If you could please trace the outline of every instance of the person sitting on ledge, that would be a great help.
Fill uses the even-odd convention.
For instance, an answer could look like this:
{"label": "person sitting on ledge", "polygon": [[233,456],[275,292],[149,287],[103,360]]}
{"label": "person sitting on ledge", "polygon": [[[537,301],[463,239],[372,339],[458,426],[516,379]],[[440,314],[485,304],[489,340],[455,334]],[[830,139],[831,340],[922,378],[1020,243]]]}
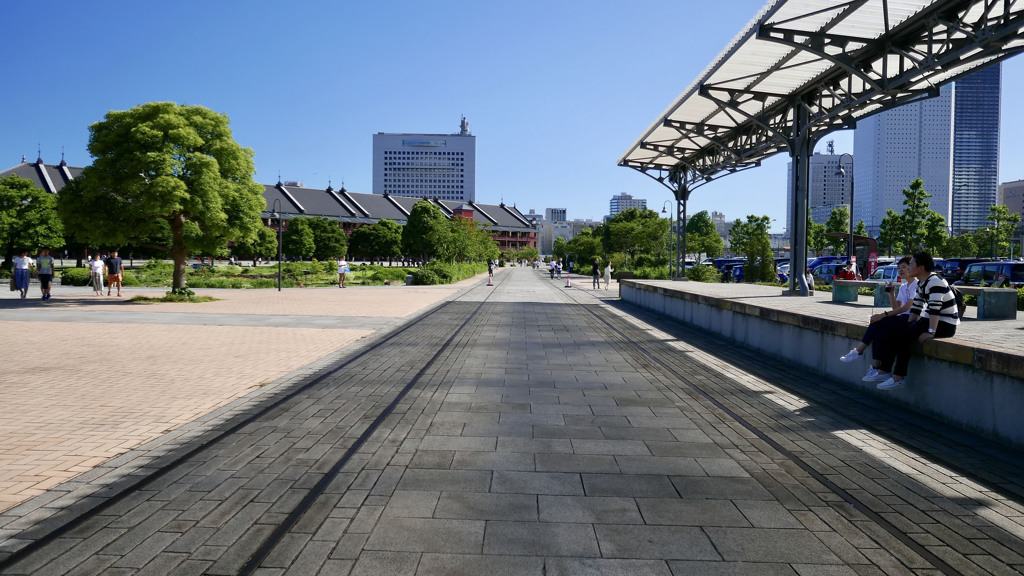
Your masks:
{"label": "person sitting on ledge", "polygon": [[898,261],[898,278],[904,281],[897,287],[890,283],[885,288],[889,298],[891,309],[871,316],[869,321],[869,325],[859,344],[849,352],[840,358],[840,362],[854,362],[864,358],[864,353],[869,345],[872,345],[874,363],[862,380],[866,382],[881,382],[889,379],[889,374],[879,372],[880,362],[880,351],[879,346],[883,336],[894,329],[906,324],[917,289],[917,279],[910,276],[909,264],[911,260],[911,256],[905,256]]}
{"label": "person sitting on ledge", "polygon": [[903,387],[906,383],[906,379],[913,342],[923,343],[932,338],[948,338],[954,336],[960,321],[955,296],[948,283],[939,275],[934,273],[934,260],[929,252],[919,252],[914,254],[910,264],[910,274],[918,280],[918,288],[906,324],[901,324],[885,336],[881,345],[879,376],[886,373],[881,369],[892,366],[892,375],[886,380],[876,385],[879,390],[889,390]]}

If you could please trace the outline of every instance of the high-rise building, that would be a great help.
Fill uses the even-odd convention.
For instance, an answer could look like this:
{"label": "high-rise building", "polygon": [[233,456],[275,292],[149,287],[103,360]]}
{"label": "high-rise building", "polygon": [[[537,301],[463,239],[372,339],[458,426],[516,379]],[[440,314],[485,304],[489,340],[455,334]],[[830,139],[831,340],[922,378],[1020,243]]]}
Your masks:
{"label": "high-rise building", "polygon": [[641,210],[647,208],[647,203],[646,199],[634,198],[630,195],[625,193],[621,193],[612,197],[610,203],[609,217],[613,216],[630,208],[636,208]]}
{"label": "high-rise building", "polygon": [[855,218],[864,220],[869,234],[876,235],[887,210],[903,213],[903,192],[917,177],[923,180],[925,191],[934,197],[928,199],[930,208],[944,217],[948,226],[953,233],[985,227],[989,208],[996,200],[998,177],[998,140],[1000,73],[998,64],[941,87],[939,97],[909,104],[860,120],[855,131]]}
{"label": "high-rise building", "polygon": [[998,172],[1001,74],[1000,64],[976,72],[955,82],[953,143],[952,212],[951,227],[954,233],[980,229],[989,225],[987,218],[991,206],[996,204],[999,183]]}
{"label": "high-rise building", "polygon": [[[810,159],[810,176],[808,188],[808,203],[813,221],[820,224],[827,222],[831,215],[832,210],[842,207],[850,208],[850,194],[851,184],[854,174],[853,169],[854,163],[849,155],[845,156],[835,154],[830,142],[829,154],[814,153]],[[792,230],[792,199],[787,195],[787,213],[786,232]],[[788,166],[788,190],[793,186],[792,161]],[[854,213],[855,221],[867,220],[861,213]],[[846,174],[837,174],[841,162]]]}
{"label": "high-rise building", "polygon": [[476,144],[475,137],[469,132],[467,120],[463,116],[459,134],[402,134],[378,133],[373,135],[373,193],[435,198],[452,201],[475,201],[475,160]]}
{"label": "high-rise building", "polygon": [[998,192],[998,204],[1006,206],[1011,214],[1017,213],[1024,215],[1024,180],[1018,180],[1007,182],[1000,184]]}
{"label": "high-rise building", "polygon": [[545,219],[550,221],[557,222],[563,222],[567,220],[567,209],[563,208],[545,208]]}

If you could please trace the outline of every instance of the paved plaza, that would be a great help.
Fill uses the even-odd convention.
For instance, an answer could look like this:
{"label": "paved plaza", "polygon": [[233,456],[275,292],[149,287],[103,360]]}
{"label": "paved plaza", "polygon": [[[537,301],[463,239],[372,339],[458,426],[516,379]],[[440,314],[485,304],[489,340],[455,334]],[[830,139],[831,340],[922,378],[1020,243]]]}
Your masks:
{"label": "paved plaza", "polygon": [[[532,269],[501,269],[492,288],[477,278],[459,286],[237,291],[208,291],[221,302],[195,305],[133,305],[63,289],[49,303],[0,300],[0,331],[7,356],[27,361],[5,370],[0,445],[6,511],[0,514],[0,574],[675,574],[742,575],[1017,574],[1024,570],[1024,460],[1020,453],[884,403],[879,398],[829,382],[621,304],[613,291],[589,290],[589,278],[575,280],[573,289]],[[831,305],[821,296],[783,301],[861,318],[864,307]],[[707,286],[707,290],[749,291],[751,299],[766,295],[762,287]]]}

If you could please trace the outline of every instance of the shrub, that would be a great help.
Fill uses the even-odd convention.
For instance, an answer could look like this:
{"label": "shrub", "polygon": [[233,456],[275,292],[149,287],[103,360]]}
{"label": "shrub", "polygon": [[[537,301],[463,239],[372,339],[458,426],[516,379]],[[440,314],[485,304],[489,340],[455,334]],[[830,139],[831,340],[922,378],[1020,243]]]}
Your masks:
{"label": "shrub", "polygon": [[66,268],[61,274],[61,285],[78,286],[85,286],[89,284],[90,278],[90,273],[88,269],[84,268]]}
{"label": "shrub", "polygon": [[669,270],[668,266],[638,266],[633,269],[634,278],[641,279],[654,279],[665,280],[670,279]]}
{"label": "shrub", "polygon": [[438,275],[431,270],[424,267],[413,271],[414,281],[415,285],[434,285],[441,284],[442,282]]}
{"label": "shrub", "polygon": [[695,265],[686,271],[686,277],[693,281],[709,283],[717,283],[721,281],[721,274],[716,267],[709,265]]}
{"label": "shrub", "polygon": [[122,285],[126,287],[137,287],[142,286],[142,284],[134,273],[126,270],[123,274]]}

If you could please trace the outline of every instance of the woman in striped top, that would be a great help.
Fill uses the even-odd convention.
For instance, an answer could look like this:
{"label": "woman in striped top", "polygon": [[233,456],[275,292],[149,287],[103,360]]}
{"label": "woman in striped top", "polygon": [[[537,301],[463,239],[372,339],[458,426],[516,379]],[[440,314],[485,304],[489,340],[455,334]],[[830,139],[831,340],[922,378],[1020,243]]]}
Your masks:
{"label": "woman in striped top", "polygon": [[946,338],[954,336],[960,322],[954,295],[947,282],[939,275],[934,272],[934,260],[928,252],[917,252],[910,261],[910,274],[918,279],[918,289],[906,325],[890,332],[881,348],[881,367],[892,367],[892,374],[889,379],[878,384],[877,389],[888,390],[904,386],[913,344],[917,342],[923,343],[932,338]]}

